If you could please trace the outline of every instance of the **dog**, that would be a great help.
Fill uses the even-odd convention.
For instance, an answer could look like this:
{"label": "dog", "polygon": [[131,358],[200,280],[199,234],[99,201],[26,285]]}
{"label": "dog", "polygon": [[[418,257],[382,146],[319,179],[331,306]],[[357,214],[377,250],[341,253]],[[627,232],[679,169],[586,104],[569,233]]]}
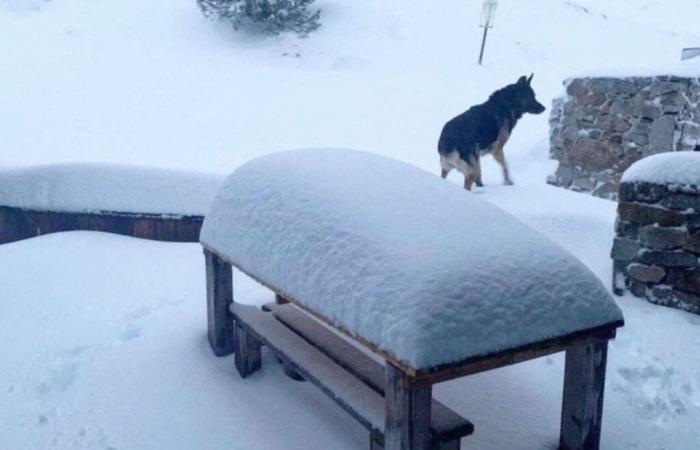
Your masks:
{"label": "dog", "polygon": [[470,191],[474,182],[478,186],[483,186],[481,175],[480,156],[491,153],[502,168],[505,185],[513,185],[504,154],[504,147],[518,121],[525,113],[540,114],[545,111],[545,107],[536,100],[531,84],[534,73],[529,77],[523,76],[516,82],[492,93],[486,102],[472,107],[465,112],[447,122],[443,128],[438,143],[441,167],[441,175],[444,180],[452,169],[456,169],[464,175],[464,188]]}

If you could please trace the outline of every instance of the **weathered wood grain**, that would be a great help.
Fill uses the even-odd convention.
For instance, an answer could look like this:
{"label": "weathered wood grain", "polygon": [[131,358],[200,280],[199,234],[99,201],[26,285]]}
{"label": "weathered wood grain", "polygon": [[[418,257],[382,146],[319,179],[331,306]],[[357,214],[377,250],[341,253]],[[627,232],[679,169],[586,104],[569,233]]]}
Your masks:
{"label": "weathered wood grain", "polygon": [[[296,333],[339,365],[354,375],[377,393],[384,395],[385,379],[385,369],[383,365],[293,305],[289,304],[282,305],[266,304],[263,309],[273,312],[275,317]],[[443,450],[459,448],[460,438],[474,433],[474,427],[472,423],[433,398],[431,405],[431,439],[434,448]],[[383,442],[375,442],[375,446],[382,446]]]}
{"label": "weathered wood grain", "polygon": [[431,386],[413,386],[408,376],[402,371],[387,362],[386,367],[385,400],[386,404],[385,421],[385,450],[430,450],[430,423],[432,390]]}
{"label": "weathered wood grain", "polygon": [[153,240],[177,242],[198,242],[203,216],[187,216],[140,213],[126,213],[109,211],[89,212],[91,213],[39,211],[12,207],[0,206],[0,244],[12,242],[51,233],[66,231],[99,231]]}
{"label": "weathered wood grain", "polygon": [[283,362],[299,373],[311,383],[317,387],[371,433],[382,434],[384,425],[384,402],[382,397],[319,351],[277,320],[270,314],[262,311],[255,307],[233,302],[231,309],[238,326],[246,328],[254,337],[277,355]]}
{"label": "weathered wood grain", "polygon": [[244,378],[262,368],[261,348],[261,344],[259,340],[249,332],[247,328],[240,326],[235,326],[235,331],[236,335],[235,342],[236,347],[235,352],[235,365],[241,377]]}
{"label": "weathered wood grain", "polygon": [[231,265],[220,259],[216,254],[204,249],[206,280],[208,339],[211,348],[217,356],[223,356],[233,353],[235,349],[235,342],[233,317],[230,311],[230,306],[233,302],[233,282]]}
{"label": "weathered wood grain", "polygon": [[572,346],[566,352],[563,400],[561,420],[560,441],[560,450],[598,450],[600,445],[607,353],[607,341],[589,344]]}

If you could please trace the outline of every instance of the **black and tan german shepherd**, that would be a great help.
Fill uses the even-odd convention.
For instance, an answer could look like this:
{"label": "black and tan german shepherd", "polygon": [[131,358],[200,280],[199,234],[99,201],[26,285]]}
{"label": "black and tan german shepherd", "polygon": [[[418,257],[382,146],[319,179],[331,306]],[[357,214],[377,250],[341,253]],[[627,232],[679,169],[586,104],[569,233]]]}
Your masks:
{"label": "black and tan german shepherd", "polygon": [[531,83],[534,74],[529,77],[522,76],[516,83],[507,86],[493,93],[485,103],[473,107],[446,123],[442,130],[438,144],[438,149],[442,171],[441,176],[446,178],[451,169],[456,169],[464,175],[464,188],[471,191],[472,183],[482,187],[480,157],[490,152],[503,169],[504,183],[508,185],[513,184],[509,174],[504,154],[504,146],[517,122],[525,113],[541,114],[546,108],[536,100]]}

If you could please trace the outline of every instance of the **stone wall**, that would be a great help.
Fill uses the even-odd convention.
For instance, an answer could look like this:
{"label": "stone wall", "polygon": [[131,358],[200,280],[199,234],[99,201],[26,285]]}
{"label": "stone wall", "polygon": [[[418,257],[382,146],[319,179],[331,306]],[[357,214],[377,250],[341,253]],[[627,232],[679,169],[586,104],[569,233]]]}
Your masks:
{"label": "stone wall", "polygon": [[667,151],[700,150],[700,78],[684,78],[669,76],[653,77],[607,78],[578,78],[565,81],[567,95],[554,101],[550,119],[550,156],[559,161],[559,168],[548,179],[549,183],[579,191],[590,192],[599,197],[616,199],[621,175],[631,164],[648,155]]}
{"label": "stone wall", "polygon": [[623,182],[620,186],[616,234],[611,254],[613,261],[613,288],[616,294],[622,294],[627,288],[636,296],[645,298],[652,303],[670,306],[700,314],[700,186],[678,185],[664,185],[641,182]]}

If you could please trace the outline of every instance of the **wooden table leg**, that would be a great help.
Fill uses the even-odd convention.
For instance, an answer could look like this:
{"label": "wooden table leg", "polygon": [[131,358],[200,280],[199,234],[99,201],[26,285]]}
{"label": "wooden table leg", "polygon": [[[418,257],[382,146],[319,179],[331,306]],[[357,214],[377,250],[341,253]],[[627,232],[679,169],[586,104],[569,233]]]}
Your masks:
{"label": "wooden table leg", "polygon": [[386,374],[385,399],[386,403],[385,434],[385,450],[429,450],[431,433],[430,426],[432,387],[412,387],[409,378],[397,368],[388,363],[385,368]]}
{"label": "wooden table leg", "polygon": [[241,377],[245,378],[260,369],[262,365],[261,352],[261,344],[246,328],[235,325],[236,335],[235,365]]}
{"label": "wooden table leg", "polygon": [[560,450],[599,450],[600,443],[608,342],[596,343],[569,347],[566,352],[563,400],[560,435]]}
{"label": "wooden table leg", "polygon": [[233,317],[230,311],[230,306],[233,301],[233,285],[231,265],[222,260],[215,254],[205,249],[204,253],[205,257],[207,304],[208,334],[208,339],[213,352],[218,356],[223,356],[233,353],[235,348],[233,321]]}

